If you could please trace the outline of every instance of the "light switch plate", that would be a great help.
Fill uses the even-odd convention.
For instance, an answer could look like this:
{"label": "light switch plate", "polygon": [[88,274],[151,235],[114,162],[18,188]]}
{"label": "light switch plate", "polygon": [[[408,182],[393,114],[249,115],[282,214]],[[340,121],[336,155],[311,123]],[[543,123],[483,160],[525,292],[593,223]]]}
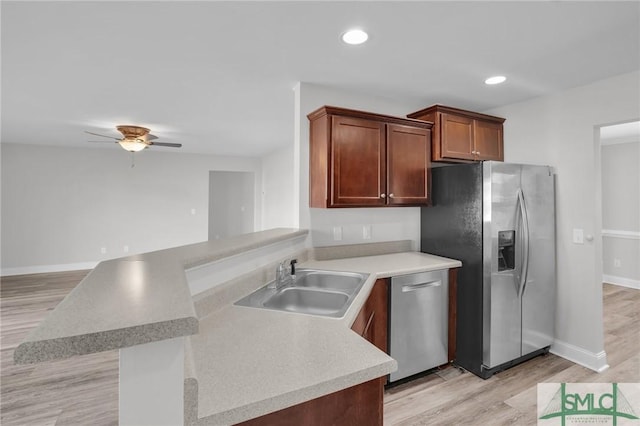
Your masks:
{"label": "light switch plate", "polygon": [[583,229],[575,229],[574,227],[573,232],[573,242],[576,244],[584,244],[584,234]]}

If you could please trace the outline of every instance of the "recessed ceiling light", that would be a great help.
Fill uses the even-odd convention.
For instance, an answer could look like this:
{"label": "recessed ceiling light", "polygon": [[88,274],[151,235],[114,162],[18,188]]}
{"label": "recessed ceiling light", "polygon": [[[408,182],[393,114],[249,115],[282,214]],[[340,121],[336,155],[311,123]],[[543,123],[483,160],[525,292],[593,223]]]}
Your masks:
{"label": "recessed ceiling light", "polygon": [[367,33],[359,29],[353,29],[346,32],[342,35],[342,39],[345,43],[355,45],[361,44],[367,41],[368,37]]}
{"label": "recessed ceiling light", "polygon": [[507,80],[505,76],[493,76],[491,77],[490,77],[485,80],[485,84],[490,85],[494,85],[502,83]]}

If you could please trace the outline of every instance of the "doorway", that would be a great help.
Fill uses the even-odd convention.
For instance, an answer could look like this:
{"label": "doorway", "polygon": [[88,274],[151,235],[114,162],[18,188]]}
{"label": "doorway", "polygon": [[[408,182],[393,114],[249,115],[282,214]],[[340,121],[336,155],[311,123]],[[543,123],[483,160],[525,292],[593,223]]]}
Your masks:
{"label": "doorway", "polygon": [[208,240],[214,240],[231,236],[253,232],[255,220],[255,174],[252,172],[210,171],[209,182],[209,204],[208,227]]}
{"label": "doorway", "polygon": [[601,127],[600,132],[601,201],[602,211],[602,260],[603,282],[640,289],[640,266],[637,261],[640,257],[640,121],[636,121]]}

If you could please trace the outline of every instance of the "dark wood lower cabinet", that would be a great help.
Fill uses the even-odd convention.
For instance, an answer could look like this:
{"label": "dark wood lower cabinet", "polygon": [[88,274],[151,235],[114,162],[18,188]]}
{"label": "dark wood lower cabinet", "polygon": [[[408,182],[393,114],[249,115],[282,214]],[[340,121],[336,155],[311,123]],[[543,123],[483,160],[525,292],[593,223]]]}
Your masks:
{"label": "dark wood lower cabinet", "polygon": [[384,352],[388,354],[387,345],[388,299],[388,291],[389,279],[378,279],[375,284],[367,300],[352,325],[352,330],[359,334]]}
{"label": "dark wood lower cabinet", "polygon": [[376,379],[330,394],[278,411],[238,424],[244,426],[325,426],[329,425],[338,426],[351,426],[356,425],[383,426],[383,378]]}

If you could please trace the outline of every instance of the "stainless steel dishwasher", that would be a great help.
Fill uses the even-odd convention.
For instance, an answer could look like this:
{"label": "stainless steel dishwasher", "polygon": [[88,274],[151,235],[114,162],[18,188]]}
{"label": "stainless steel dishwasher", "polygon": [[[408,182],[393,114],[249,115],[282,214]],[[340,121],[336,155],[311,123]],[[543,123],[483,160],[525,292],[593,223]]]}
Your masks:
{"label": "stainless steel dishwasher", "polygon": [[389,345],[390,356],[398,362],[398,370],[390,374],[389,382],[393,382],[438,366],[448,362],[448,269],[391,277],[390,304],[390,312]]}

